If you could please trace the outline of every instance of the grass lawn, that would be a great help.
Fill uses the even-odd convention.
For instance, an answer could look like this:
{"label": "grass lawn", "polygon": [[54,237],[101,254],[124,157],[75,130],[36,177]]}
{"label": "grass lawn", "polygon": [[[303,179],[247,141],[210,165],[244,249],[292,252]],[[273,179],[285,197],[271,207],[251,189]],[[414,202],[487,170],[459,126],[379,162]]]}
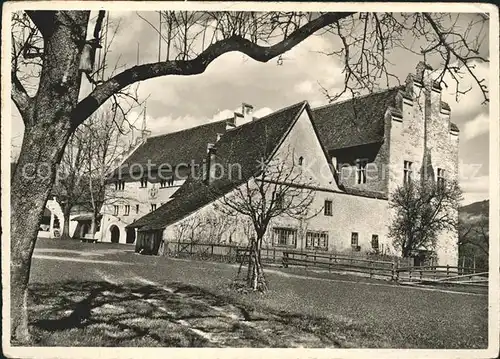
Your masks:
{"label": "grass lawn", "polygon": [[329,279],[298,277],[296,271],[269,269],[267,275],[271,290],[266,295],[252,294],[244,295],[228,290],[228,285],[235,276],[237,268],[224,264],[134,255],[132,247],[100,244],[76,243],[64,243],[62,247],[38,242],[33,264],[31,291],[31,320],[34,345],[53,346],[147,346],[262,347],[373,347],[408,348],[487,348],[487,317],[488,305],[486,296],[447,293],[402,287],[375,280],[330,274]]}

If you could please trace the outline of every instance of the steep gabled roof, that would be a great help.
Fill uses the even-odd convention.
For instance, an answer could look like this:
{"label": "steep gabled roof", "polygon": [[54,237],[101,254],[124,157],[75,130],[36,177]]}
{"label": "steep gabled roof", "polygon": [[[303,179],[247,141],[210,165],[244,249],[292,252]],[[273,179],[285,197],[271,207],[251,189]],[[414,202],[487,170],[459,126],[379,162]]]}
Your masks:
{"label": "steep gabled roof", "polygon": [[[400,108],[397,103],[396,96],[400,90],[404,92],[405,86],[398,86],[393,88],[340,102],[330,104],[312,109],[313,117],[313,121],[319,133],[320,139],[328,151],[384,141],[385,123],[385,113],[389,107]],[[446,109],[450,110],[449,104],[441,101],[441,106]],[[457,125],[451,122],[449,127],[453,130],[458,131]]]}
{"label": "steep gabled roof", "polygon": [[184,164],[189,165],[193,161],[198,164],[202,162],[206,155],[207,149],[207,144],[216,142],[218,133],[223,134],[226,130],[226,120],[210,123],[176,132],[170,133],[149,138],[142,144],[126,159],[122,165],[122,174],[130,165],[135,164],[137,170],[141,166],[145,169],[149,159],[154,168],[162,164],[168,164],[173,168],[180,164]]}
{"label": "steep gabled roof", "polygon": [[328,150],[333,150],[383,141],[384,137],[385,118],[385,114],[389,106],[395,107],[397,93],[405,87],[400,86],[380,92],[369,94],[368,95],[312,109],[313,116],[313,120],[319,132],[320,139]]}
{"label": "steep gabled roof", "polygon": [[[141,230],[150,230],[161,229],[175,222],[216,199],[217,197],[222,196],[260,172],[260,163],[269,159],[277,150],[299,116],[307,105],[306,101],[282,109],[264,117],[242,125],[225,133],[217,143],[217,149],[215,161],[225,169],[220,177],[207,186],[203,181],[203,176],[190,177],[177,192],[173,199],[157,209],[134,222],[128,227],[137,227]],[[227,170],[233,166],[233,171]]]}

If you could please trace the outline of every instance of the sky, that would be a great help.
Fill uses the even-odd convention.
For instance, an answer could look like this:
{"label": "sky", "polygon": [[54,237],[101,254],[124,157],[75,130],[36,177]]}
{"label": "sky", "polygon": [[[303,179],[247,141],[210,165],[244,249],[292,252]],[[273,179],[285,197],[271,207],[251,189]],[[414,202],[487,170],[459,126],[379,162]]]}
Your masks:
{"label": "sky", "polygon": [[[254,61],[239,53],[234,52],[223,55],[210,64],[203,74],[192,76],[171,76],[152,79],[140,83],[138,90],[139,99],[143,100],[147,98],[146,111],[147,126],[154,135],[171,132],[231,117],[234,111],[240,111],[242,102],[253,104],[255,117],[260,117],[279,109],[304,100],[308,101],[312,107],[327,104],[327,99],[321,90],[321,86],[333,91],[342,85],[343,77],[339,59],[320,53],[332,50],[336,46],[335,41],[325,36],[312,36],[285,54],[281,66],[274,59],[265,64]],[[488,106],[482,104],[483,99],[479,88],[475,87],[465,96],[461,96],[458,103],[451,88],[443,91],[443,100],[449,103],[452,110],[452,120],[460,128],[460,140],[459,155],[461,176],[460,183],[464,193],[463,205],[488,198],[489,170],[489,115]],[[136,64],[138,56],[140,63],[155,62],[158,56],[158,33],[134,12],[110,13],[110,18],[113,23],[121,22],[108,56],[110,63],[119,63],[127,68]],[[403,50],[397,49],[391,52],[391,60],[394,64],[392,70],[403,83],[408,73],[413,73],[419,58]],[[12,127],[12,158],[18,154],[22,140],[23,125],[17,110],[13,108]],[[141,108],[130,112],[129,120],[139,126],[142,120]],[[488,78],[488,64],[477,64],[476,72]],[[151,13],[140,13],[142,17],[158,24],[158,15]],[[464,77],[463,84],[472,83],[471,78]],[[82,84],[82,93],[88,92],[88,85]],[[139,42],[139,57],[136,49]]]}

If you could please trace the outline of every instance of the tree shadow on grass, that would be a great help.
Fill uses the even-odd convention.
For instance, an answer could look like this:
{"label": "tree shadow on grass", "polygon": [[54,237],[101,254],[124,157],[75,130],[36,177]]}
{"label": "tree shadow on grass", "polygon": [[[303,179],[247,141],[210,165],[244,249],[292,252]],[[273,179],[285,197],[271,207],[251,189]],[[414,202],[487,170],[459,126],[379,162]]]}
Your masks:
{"label": "tree shadow on grass", "polygon": [[[247,301],[239,301],[234,296],[211,292],[198,287],[177,282],[167,284],[168,288],[156,286],[138,284],[133,282],[117,285],[101,281],[71,282],[35,284],[30,287],[30,309],[31,327],[35,345],[46,346],[117,346],[146,347],[155,346],[170,347],[348,347],[350,339],[341,332],[346,329],[355,336],[358,329],[353,323],[333,322],[326,319],[278,311],[253,305]],[[362,346],[378,347],[378,338],[367,336],[359,339]]]}

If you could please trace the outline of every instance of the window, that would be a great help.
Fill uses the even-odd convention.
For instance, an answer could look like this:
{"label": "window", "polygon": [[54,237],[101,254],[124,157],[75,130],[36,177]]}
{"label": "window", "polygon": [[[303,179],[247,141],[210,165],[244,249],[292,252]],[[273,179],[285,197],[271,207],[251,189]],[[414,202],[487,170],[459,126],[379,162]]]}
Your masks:
{"label": "window", "polygon": [[379,249],[379,239],[377,234],[372,234],[372,238],[371,243],[372,249],[377,250]]}
{"label": "window", "polygon": [[351,245],[354,249],[354,247],[358,247],[358,241],[359,237],[357,232],[352,232],[351,237]]}
{"label": "window", "polygon": [[438,168],[437,171],[437,184],[439,188],[444,188],[445,182],[445,170],[441,168]]}
{"label": "window", "polygon": [[174,181],[173,177],[171,177],[167,179],[160,180],[160,188],[164,188],[173,186],[174,185]]}
{"label": "window", "polygon": [[298,164],[301,165],[303,165],[303,160],[304,160],[303,156],[300,156],[298,160]]}
{"label": "window", "polygon": [[306,249],[318,249],[327,250],[328,248],[328,233],[324,232],[309,232],[309,230],[306,234]]}
{"label": "window", "polygon": [[274,228],[273,243],[273,245],[278,246],[285,246],[296,247],[296,237],[297,233],[296,229],[286,228]]}
{"label": "window", "polygon": [[404,161],[404,184],[411,182],[412,178],[412,162],[408,161]]}
{"label": "window", "polygon": [[140,213],[139,212],[139,204],[137,204],[136,207],[136,214]]}
{"label": "window", "polygon": [[324,205],[324,215],[328,216],[332,216],[332,201],[330,200],[325,200]]}
{"label": "window", "polygon": [[125,186],[125,181],[121,180],[119,180],[115,182],[115,190],[124,190]]}
{"label": "window", "polygon": [[146,177],[145,177],[141,179],[141,187],[145,188],[146,186],[147,188],[147,184],[148,182]]}
{"label": "window", "polygon": [[130,205],[125,205],[125,208],[124,215],[128,216],[130,213]]}
{"label": "window", "polygon": [[156,209],[156,204],[151,204],[151,211],[155,211]]}
{"label": "window", "polygon": [[112,206],[114,207],[114,214],[116,217],[119,213],[119,206],[117,205]]}
{"label": "window", "polygon": [[356,178],[357,184],[363,184],[367,182],[366,172],[366,168],[368,161],[365,159],[360,159],[356,160]]}
{"label": "window", "polygon": [[275,204],[276,209],[281,210],[284,208],[284,198],[283,194],[277,194],[276,197],[276,206]]}

